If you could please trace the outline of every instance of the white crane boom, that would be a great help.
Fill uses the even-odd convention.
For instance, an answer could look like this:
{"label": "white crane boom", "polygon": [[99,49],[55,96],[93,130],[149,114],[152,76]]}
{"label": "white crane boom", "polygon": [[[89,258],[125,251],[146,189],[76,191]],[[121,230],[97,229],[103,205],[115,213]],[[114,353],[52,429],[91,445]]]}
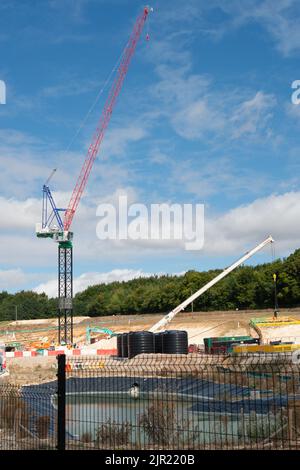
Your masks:
{"label": "white crane boom", "polygon": [[170,312],[159,321],[150,328],[149,332],[155,332],[157,331],[166,325],[174,318],[176,314],[183,310],[191,303],[200,296],[226,276],[235,269],[263,248],[268,244],[274,242],[272,236],[269,236],[268,238],[251,250],[230,266],[222,271],[222,272],[187,299]]}

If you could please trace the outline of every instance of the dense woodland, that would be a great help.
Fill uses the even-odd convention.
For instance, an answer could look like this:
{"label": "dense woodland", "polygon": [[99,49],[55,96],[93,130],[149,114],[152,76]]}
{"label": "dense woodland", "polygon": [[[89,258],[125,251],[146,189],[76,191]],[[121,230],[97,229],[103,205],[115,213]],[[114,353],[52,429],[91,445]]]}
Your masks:
{"label": "dense woodland", "polygon": [[[101,316],[101,315],[162,313],[170,310],[218,274],[222,270],[211,270],[206,272],[190,271],[181,276],[166,276],[135,279],[130,281],[96,285],[88,288],[75,296],[74,303],[75,315]],[[278,299],[279,307],[295,307],[300,305],[300,249],[291,254],[288,258],[256,266],[246,266],[240,267],[198,299],[194,304],[194,311],[202,310],[261,309],[274,307],[274,289],[273,272],[278,273]],[[4,291],[0,295],[0,321],[15,319],[15,309],[17,305],[18,319],[24,319],[54,317],[57,315],[56,308],[57,300],[48,298],[45,294],[39,294],[29,291],[22,291],[12,295]]]}

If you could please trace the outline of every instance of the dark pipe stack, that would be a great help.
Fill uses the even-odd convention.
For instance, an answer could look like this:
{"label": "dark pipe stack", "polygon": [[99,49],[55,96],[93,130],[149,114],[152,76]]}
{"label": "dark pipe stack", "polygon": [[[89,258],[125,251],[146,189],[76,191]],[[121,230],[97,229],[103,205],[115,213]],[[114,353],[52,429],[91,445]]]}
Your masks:
{"label": "dark pipe stack", "polygon": [[148,353],[154,353],[154,334],[148,331],[138,331],[134,332],[130,332],[128,335],[128,358],[132,358],[139,354]]}
{"label": "dark pipe stack", "polygon": [[168,330],[164,332],[163,339],[163,353],[168,354],[188,354],[188,336],[186,331],[180,330]]}
{"label": "dark pipe stack", "polygon": [[117,345],[118,357],[127,358],[132,358],[139,354],[163,353],[166,354],[188,354],[188,336],[186,331],[180,330],[168,330],[154,334],[148,331],[139,331],[121,334],[117,336]]}
{"label": "dark pipe stack", "polygon": [[129,333],[123,333],[122,336],[122,356],[123,358],[127,358],[128,356],[128,339]]}
{"label": "dark pipe stack", "polygon": [[154,333],[154,341],[155,353],[163,353],[163,339],[165,332]]}
{"label": "dark pipe stack", "polygon": [[117,337],[117,357],[121,358],[122,356],[123,358],[122,353],[122,334],[118,334]]}

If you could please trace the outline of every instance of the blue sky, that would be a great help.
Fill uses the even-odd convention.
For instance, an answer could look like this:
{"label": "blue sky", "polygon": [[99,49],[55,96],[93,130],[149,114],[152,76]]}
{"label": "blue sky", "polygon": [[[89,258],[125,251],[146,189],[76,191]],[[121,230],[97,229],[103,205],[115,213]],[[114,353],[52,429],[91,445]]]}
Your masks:
{"label": "blue sky", "polygon": [[[299,62],[300,50],[300,3],[292,0],[195,1],[155,0],[151,4],[154,11],[139,43],[83,199],[74,220],[75,286],[77,290],[95,282],[129,278],[150,273],[177,273],[192,269],[206,269],[225,266],[271,233],[276,240],[276,256],[286,256],[299,246],[300,193],[299,189],[300,107],[291,103],[292,82],[300,78]],[[52,242],[35,239],[34,226],[41,216],[41,186],[53,168],[59,169],[51,184],[58,204],[66,207],[109,89],[104,91],[82,130],[68,149],[76,131],[114,66],[127,41],[135,20],[144,4],[137,0],[14,0],[0,0],[0,77],[7,85],[7,104],[0,107],[0,289],[16,290],[32,288],[54,295],[56,288],[56,246]],[[205,241],[203,251],[187,252],[180,244],[100,241],[96,237],[96,207],[101,202],[115,202],[120,193],[128,195],[130,201],[144,203],[203,203],[205,207]],[[271,260],[270,250],[266,250],[250,262],[254,263]]]}

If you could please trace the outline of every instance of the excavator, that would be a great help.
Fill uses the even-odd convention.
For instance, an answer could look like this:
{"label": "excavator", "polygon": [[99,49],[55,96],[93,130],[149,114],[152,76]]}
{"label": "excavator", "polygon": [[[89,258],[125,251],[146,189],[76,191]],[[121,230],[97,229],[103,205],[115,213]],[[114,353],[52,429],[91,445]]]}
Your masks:
{"label": "excavator", "polygon": [[115,333],[109,329],[104,327],[105,328],[99,327],[87,327],[86,330],[86,343],[89,344],[91,343],[91,333],[101,333],[106,337],[111,337],[116,336],[116,333]]}

